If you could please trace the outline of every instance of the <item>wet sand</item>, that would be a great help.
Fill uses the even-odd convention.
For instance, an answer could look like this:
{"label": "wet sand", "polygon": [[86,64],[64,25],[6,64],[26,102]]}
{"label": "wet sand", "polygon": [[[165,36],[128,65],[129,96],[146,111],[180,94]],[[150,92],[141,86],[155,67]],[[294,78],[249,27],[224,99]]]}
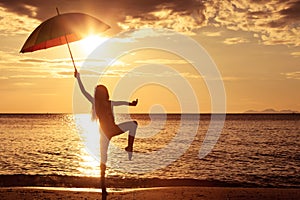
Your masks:
{"label": "wet sand", "polygon": [[[141,188],[137,189],[121,188],[108,188],[108,194],[107,199],[114,200],[119,199],[130,200],[134,199],[138,200],[142,199],[144,200],[169,199],[173,200],[198,199],[208,199],[212,200],[219,199],[245,199],[249,200],[264,199],[300,199],[300,189],[294,188],[290,189],[286,188],[244,188],[222,187],[154,187],[150,188]],[[85,188],[74,188],[52,187],[2,187],[0,190],[0,195],[2,200],[24,199],[25,200],[40,199],[66,199],[70,200],[87,199],[102,199],[101,189]]]}
{"label": "wet sand", "polygon": [[[284,186],[275,187],[271,185],[260,186],[255,184],[235,183],[189,179],[170,179],[146,178],[142,179],[132,178],[121,179],[117,177],[111,177],[106,179],[108,195],[106,199],[119,199],[154,200],[158,199],[167,200],[185,200],[204,199],[210,200],[219,199],[248,199],[252,200],[261,199],[296,199],[300,199],[300,187],[288,187]],[[100,184],[100,179],[96,177],[86,177],[47,175],[43,176],[39,175],[0,175],[0,200],[13,200],[18,199],[22,200],[43,199],[69,199],[73,200],[82,199],[102,199],[102,192],[99,188]]]}

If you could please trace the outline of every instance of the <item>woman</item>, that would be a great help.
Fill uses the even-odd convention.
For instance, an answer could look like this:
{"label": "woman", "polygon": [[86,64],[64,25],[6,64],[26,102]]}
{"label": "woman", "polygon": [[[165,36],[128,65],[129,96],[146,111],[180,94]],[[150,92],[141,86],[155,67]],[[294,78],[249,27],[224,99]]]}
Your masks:
{"label": "woman", "polygon": [[101,174],[102,188],[105,189],[104,179],[105,175],[107,156],[107,151],[109,142],[113,136],[119,135],[125,132],[129,131],[128,140],[128,145],[125,149],[128,154],[129,160],[131,160],[133,149],[133,145],[137,127],[137,121],[128,121],[117,125],[114,120],[113,107],[116,106],[120,106],[124,105],[129,106],[136,106],[138,102],[138,98],[134,101],[130,102],[122,101],[113,101],[109,100],[109,94],[107,88],[103,85],[97,85],[95,89],[94,98],[86,91],[80,78],[80,74],[76,70],[73,75],[77,78],[80,89],[83,95],[92,103],[93,107],[93,114],[99,121],[101,130],[100,131],[100,140],[101,162]]}

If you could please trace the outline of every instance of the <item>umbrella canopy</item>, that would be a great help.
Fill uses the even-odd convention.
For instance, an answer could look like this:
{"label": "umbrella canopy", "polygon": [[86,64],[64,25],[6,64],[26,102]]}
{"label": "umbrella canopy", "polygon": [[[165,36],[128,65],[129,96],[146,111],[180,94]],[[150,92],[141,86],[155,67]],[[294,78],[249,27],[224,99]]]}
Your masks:
{"label": "umbrella canopy", "polygon": [[28,52],[32,52],[37,50],[44,49],[65,44],[67,43],[76,41],[81,39],[92,33],[99,33],[104,31],[110,28],[110,26],[99,20],[89,15],[81,13],[66,13],[64,14],[60,14],[45,21],[38,26],[31,34],[26,41],[22,48],[20,52],[23,53]]}

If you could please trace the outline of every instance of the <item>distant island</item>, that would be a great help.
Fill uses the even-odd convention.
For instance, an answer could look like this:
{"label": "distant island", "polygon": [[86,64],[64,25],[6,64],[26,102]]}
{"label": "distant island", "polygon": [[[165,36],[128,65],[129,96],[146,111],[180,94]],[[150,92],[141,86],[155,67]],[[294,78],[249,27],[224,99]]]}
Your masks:
{"label": "distant island", "polygon": [[277,113],[288,114],[295,113],[299,113],[299,111],[289,110],[290,109],[284,110],[278,110],[280,111],[271,108],[263,110],[262,111],[252,110],[248,110],[243,113],[268,113],[273,114]]}

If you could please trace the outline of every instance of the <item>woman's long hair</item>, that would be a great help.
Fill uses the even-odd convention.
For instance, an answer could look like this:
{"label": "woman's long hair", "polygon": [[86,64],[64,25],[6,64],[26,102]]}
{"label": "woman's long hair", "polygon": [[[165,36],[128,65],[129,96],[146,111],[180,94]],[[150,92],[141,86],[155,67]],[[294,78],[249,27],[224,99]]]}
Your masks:
{"label": "woman's long hair", "polygon": [[92,119],[95,120],[100,118],[101,112],[101,105],[103,105],[103,101],[104,102],[109,100],[109,94],[107,88],[103,85],[97,85],[95,89],[94,96],[94,102],[92,110]]}

